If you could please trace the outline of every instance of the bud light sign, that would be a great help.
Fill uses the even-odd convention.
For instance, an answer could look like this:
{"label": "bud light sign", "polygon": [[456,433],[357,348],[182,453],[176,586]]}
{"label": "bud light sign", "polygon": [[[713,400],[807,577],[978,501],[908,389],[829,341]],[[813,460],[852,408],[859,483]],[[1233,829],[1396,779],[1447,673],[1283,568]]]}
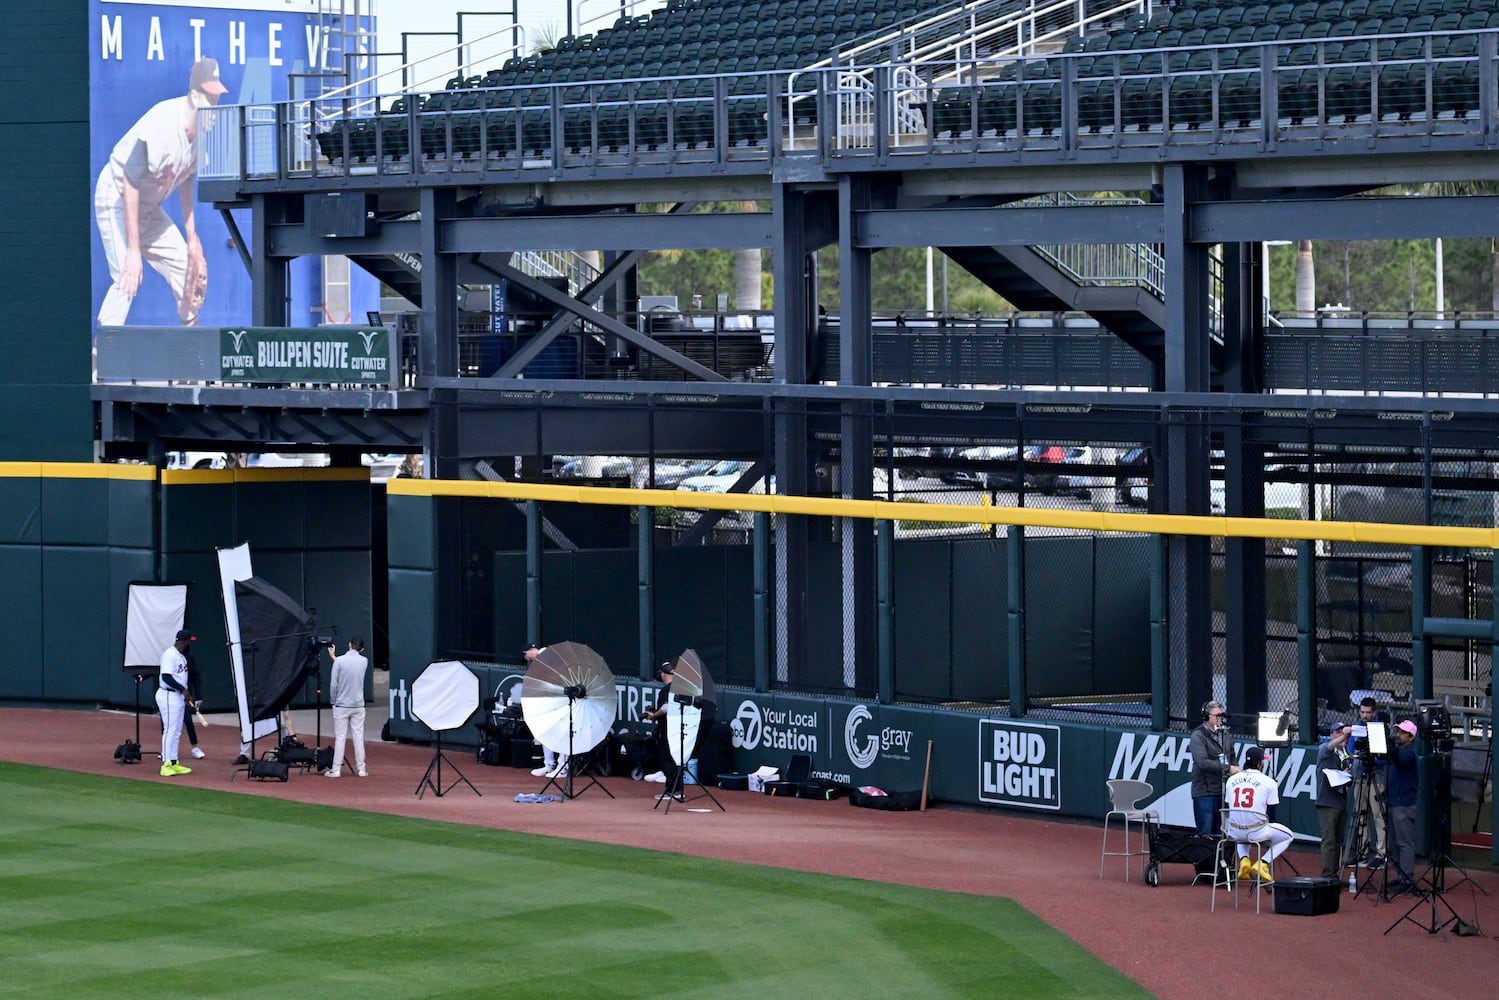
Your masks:
{"label": "bud light sign", "polygon": [[1052,725],[1037,725],[1006,721],[980,720],[980,800],[987,803],[1041,809],[1060,810],[1060,728]]}

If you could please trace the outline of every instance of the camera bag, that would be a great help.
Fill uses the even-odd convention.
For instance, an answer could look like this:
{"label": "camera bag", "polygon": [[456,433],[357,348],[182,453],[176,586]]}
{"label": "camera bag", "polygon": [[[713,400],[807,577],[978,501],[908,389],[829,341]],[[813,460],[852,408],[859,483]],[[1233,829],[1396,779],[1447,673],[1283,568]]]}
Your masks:
{"label": "camera bag", "polygon": [[284,782],[289,781],[289,768],[286,762],[269,760],[254,760],[248,764],[248,777],[254,780],[274,780]]}

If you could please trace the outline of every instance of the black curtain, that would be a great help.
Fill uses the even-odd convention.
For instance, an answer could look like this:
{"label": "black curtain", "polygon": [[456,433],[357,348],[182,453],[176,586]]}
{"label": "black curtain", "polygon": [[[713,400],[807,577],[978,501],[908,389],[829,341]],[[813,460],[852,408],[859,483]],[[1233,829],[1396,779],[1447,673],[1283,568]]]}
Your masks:
{"label": "black curtain", "polygon": [[248,710],[253,721],[272,718],[289,704],[306,677],[318,668],[315,617],[275,586],[256,576],[234,582],[244,663]]}

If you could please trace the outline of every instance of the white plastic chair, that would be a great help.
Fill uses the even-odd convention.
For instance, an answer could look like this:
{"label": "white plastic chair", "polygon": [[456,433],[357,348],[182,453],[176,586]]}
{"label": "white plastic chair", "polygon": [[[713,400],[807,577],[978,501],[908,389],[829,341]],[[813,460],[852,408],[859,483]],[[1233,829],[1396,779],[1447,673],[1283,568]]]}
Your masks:
{"label": "white plastic chair", "polygon": [[[1146,824],[1153,823],[1159,825],[1161,817],[1157,811],[1139,807],[1139,803],[1155,794],[1153,787],[1149,782],[1126,779],[1110,779],[1106,781],[1110,802],[1110,810],[1105,814],[1099,878],[1103,877],[1107,858],[1111,856],[1125,857],[1125,878],[1129,880],[1130,857],[1149,856]],[[1110,852],[1108,848],[1110,824],[1112,819],[1117,816],[1123,820],[1124,850]],[[1138,849],[1131,849],[1130,833],[1131,824],[1140,824]]]}
{"label": "white plastic chair", "polygon": [[[1257,914],[1261,912],[1261,888],[1271,885],[1274,881],[1273,860],[1268,861],[1272,877],[1268,880],[1261,880],[1261,863],[1265,862],[1264,849],[1268,841],[1268,820],[1256,826],[1240,830],[1229,823],[1231,810],[1225,807],[1221,812],[1224,837],[1219,842],[1216,852],[1210,912],[1215,912],[1216,892],[1221,887],[1233,892],[1236,910],[1239,904],[1239,889],[1246,883],[1251,887],[1255,895]],[[1240,844],[1248,846],[1252,869],[1251,877],[1245,879],[1237,878],[1239,859],[1237,848]],[[1237,835],[1231,834],[1231,830],[1237,831]]]}

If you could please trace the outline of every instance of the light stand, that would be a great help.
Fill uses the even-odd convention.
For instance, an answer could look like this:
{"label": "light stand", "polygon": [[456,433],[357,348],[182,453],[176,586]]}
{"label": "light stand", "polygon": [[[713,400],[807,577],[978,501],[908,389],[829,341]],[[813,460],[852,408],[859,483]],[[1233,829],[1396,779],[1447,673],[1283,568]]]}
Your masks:
{"label": "light stand", "polygon": [[[441,797],[462,783],[478,796],[483,797],[456,765],[444,752],[442,746],[442,732],[461,727],[478,708],[478,677],[459,661],[440,661],[428,665],[413,682],[411,700],[412,714],[432,731],[435,737],[434,754],[414,794],[420,799],[428,788]],[[443,782],[442,767],[444,760],[456,777],[445,786]]]}
{"label": "light stand", "polygon": [[[1487,896],[1487,891],[1450,857],[1451,835],[1451,757],[1453,746],[1449,728],[1445,734],[1439,734],[1423,726],[1423,733],[1431,740],[1435,765],[1433,805],[1436,829],[1432,830],[1431,859],[1424,871],[1417,877],[1404,873],[1411,878],[1411,885],[1419,897],[1384,933],[1388,933],[1401,923],[1408,921],[1433,935],[1451,924],[1461,933],[1466,924],[1446,898],[1446,872],[1449,867],[1457,870],[1462,876],[1452,887],[1469,881]],[[1412,916],[1424,905],[1428,910],[1425,922]],[[1448,916],[1442,917],[1438,911],[1439,903]]]}
{"label": "light stand", "polygon": [[[258,775],[256,766],[257,760],[256,744],[257,740],[255,720],[250,717],[249,722],[250,734],[249,749],[246,764],[234,766],[231,770],[230,779],[231,783],[241,770],[250,778],[269,777],[269,775]],[[246,716],[252,715],[248,698],[249,692],[254,691],[256,644],[252,642],[247,644],[242,644],[242,650],[248,653],[246,664],[246,697],[244,708]]]}
{"label": "light stand", "polygon": [[[678,722],[678,745],[683,759],[678,762],[672,780],[668,783],[664,797],[657,800],[655,809],[665,803],[664,815],[669,813],[673,802],[687,803],[705,797],[709,798],[722,812],[727,810],[713,794],[700,775],[695,786],[699,791],[689,799],[685,794],[685,775],[692,756],[686,749],[686,713],[680,710],[677,714]],[[712,704],[703,699],[681,695],[672,695],[672,700],[684,709],[689,707],[701,710],[704,704]],[[700,741],[703,734],[699,732],[698,737]]]}
{"label": "light stand", "polygon": [[142,673],[136,668],[133,675],[134,685],[134,699],[135,733],[133,744],[129,741],[116,750],[115,757],[123,765],[135,764],[140,763],[143,755],[141,747],[140,726],[141,707],[139,697],[139,688],[147,675]]}
{"label": "light stand", "polygon": [[597,787],[612,799],[616,797],[592,774],[587,774],[588,782],[580,789],[574,789],[575,775],[578,769],[574,740],[576,734],[575,713],[577,702],[588,697],[588,687],[582,683],[563,686],[562,694],[568,699],[568,756],[565,765],[549,777],[540,794],[555,786],[565,800],[575,799],[591,788]]}
{"label": "light stand", "polygon": [[[483,797],[451,759],[443,752],[441,731],[436,731],[435,753],[415,793],[416,797],[421,798],[427,789],[431,789],[437,797],[441,797],[461,783],[468,786],[477,796]],[[445,760],[456,776],[446,787],[443,786],[442,765]]]}

